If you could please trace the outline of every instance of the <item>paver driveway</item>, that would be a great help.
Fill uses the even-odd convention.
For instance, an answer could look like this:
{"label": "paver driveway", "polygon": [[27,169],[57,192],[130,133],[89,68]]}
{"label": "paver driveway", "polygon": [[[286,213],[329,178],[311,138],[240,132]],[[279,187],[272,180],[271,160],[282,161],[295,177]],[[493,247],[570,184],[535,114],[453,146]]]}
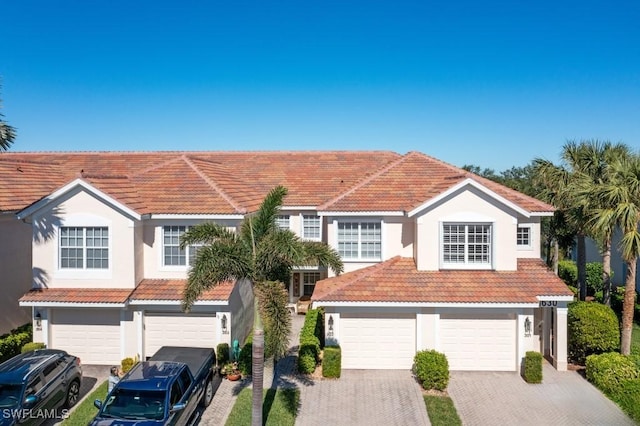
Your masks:
{"label": "paver driveway", "polygon": [[448,388],[449,394],[453,400],[463,424],[488,426],[495,425],[533,425],[537,426],[550,425],[596,425],[601,426],[612,425],[621,426],[634,424],[616,405],[602,394],[576,371],[558,372],[550,364],[544,363],[543,384],[527,384],[517,373],[501,372],[452,372]]}

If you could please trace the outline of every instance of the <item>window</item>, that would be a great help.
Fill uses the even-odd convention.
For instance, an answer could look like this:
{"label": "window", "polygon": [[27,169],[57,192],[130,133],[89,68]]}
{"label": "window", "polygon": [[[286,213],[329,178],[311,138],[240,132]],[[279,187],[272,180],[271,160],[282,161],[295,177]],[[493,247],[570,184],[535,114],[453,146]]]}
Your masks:
{"label": "window", "polygon": [[303,272],[303,295],[310,296],[312,295],[315,287],[316,282],[320,280],[320,272]]}
{"label": "window", "polygon": [[381,259],[381,222],[338,222],[338,251],[343,259]]}
{"label": "window", "polygon": [[531,228],[529,227],[517,227],[517,246],[522,247],[529,247],[531,244]]}
{"label": "window", "polygon": [[[182,266],[193,265],[198,251],[204,244],[194,244],[187,246],[185,250],[180,249],[180,237],[186,232],[187,228],[186,226],[163,226],[163,242],[164,266]],[[187,265],[187,258],[189,263]]]}
{"label": "window", "polygon": [[277,226],[281,229],[286,230],[290,229],[290,216],[288,215],[281,215],[277,216],[276,221]]}
{"label": "window", "polygon": [[308,239],[319,240],[321,236],[320,229],[320,217],[313,215],[303,215],[303,227],[302,238]]}
{"label": "window", "polygon": [[109,269],[109,236],[107,227],[62,227],[60,230],[60,269]]}
{"label": "window", "polygon": [[491,265],[491,225],[487,224],[443,224],[443,240],[442,259],[445,264],[472,265]]}

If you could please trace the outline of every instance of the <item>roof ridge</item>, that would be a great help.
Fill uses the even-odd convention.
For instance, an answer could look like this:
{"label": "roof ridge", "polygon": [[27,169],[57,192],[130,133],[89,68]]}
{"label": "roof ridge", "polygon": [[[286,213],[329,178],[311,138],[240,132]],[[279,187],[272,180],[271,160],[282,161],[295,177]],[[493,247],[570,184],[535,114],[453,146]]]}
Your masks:
{"label": "roof ridge", "polygon": [[247,210],[239,205],[227,194],[218,186],[216,182],[211,179],[199,169],[189,157],[185,153],[180,157],[214,190],[227,202],[238,212],[244,214]]}
{"label": "roof ridge", "polygon": [[21,158],[3,158],[3,156],[0,156],[0,163],[26,164],[42,165],[47,166],[60,166],[60,163],[54,162],[46,162],[33,160],[29,160]]}
{"label": "roof ridge", "polygon": [[327,208],[331,205],[346,197],[381,175],[405,160],[409,154],[403,155],[397,154],[401,156],[395,160],[390,162],[379,169],[375,172],[359,181],[355,183],[352,187],[335,197],[318,206],[318,210],[323,210]]}

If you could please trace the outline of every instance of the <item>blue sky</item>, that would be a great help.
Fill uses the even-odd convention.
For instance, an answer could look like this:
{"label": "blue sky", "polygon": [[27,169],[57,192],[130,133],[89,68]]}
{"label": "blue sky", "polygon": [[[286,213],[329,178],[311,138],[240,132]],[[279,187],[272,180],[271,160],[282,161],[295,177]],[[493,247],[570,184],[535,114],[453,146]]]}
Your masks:
{"label": "blue sky", "polygon": [[418,150],[456,165],[473,164],[499,171],[529,163],[536,156],[556,161],[565,141],[596,138],[625,143],[640,148],[640,4],[636,1],[412,1],[174,1],[19,1],[0,1],[0,72],[4,118],[19,130],[12,151],[75,150],[249,150],[381,149],[401,152]]}

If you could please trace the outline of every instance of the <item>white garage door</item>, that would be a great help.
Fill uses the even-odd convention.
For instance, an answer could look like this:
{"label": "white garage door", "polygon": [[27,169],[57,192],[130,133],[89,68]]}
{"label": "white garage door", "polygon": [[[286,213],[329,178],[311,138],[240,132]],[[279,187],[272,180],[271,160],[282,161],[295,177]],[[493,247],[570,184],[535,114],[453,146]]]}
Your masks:
{"label": "white garage door", "polygon": [[100,365],[119,364],[121,360],[120,335],[120,312],[116,310],[95,309],[53,309],[50,329],[51,334],[50,339],[52,348],[65,350],[69,353],[80,357],[83,364],[96,364]]}
{"label": "white garage door", "polygon": [[207,315],[201,314],[191,314],[145,313],[145,357],[151,357],[161,346],[203,347],[216,348],[216,317],[212,314]]}
{"label": "white garage door", "polygon": [[476,370],[499,371],[516,371],[516,320],[505,316],[483,317],[464,317],[448,315],[441,315],[440,322],[440,351],[446,355],[450,366],[450,370]]}
{"label": "white garage door", "polygon": [[416,328],[415,314],[403,315],[389,315],[377,314],[373,315],[355,314],[351,315],[342,314],[340,318],[340,344],[342,352],[342,368],[349,369],[411,369],[416,349]]}

